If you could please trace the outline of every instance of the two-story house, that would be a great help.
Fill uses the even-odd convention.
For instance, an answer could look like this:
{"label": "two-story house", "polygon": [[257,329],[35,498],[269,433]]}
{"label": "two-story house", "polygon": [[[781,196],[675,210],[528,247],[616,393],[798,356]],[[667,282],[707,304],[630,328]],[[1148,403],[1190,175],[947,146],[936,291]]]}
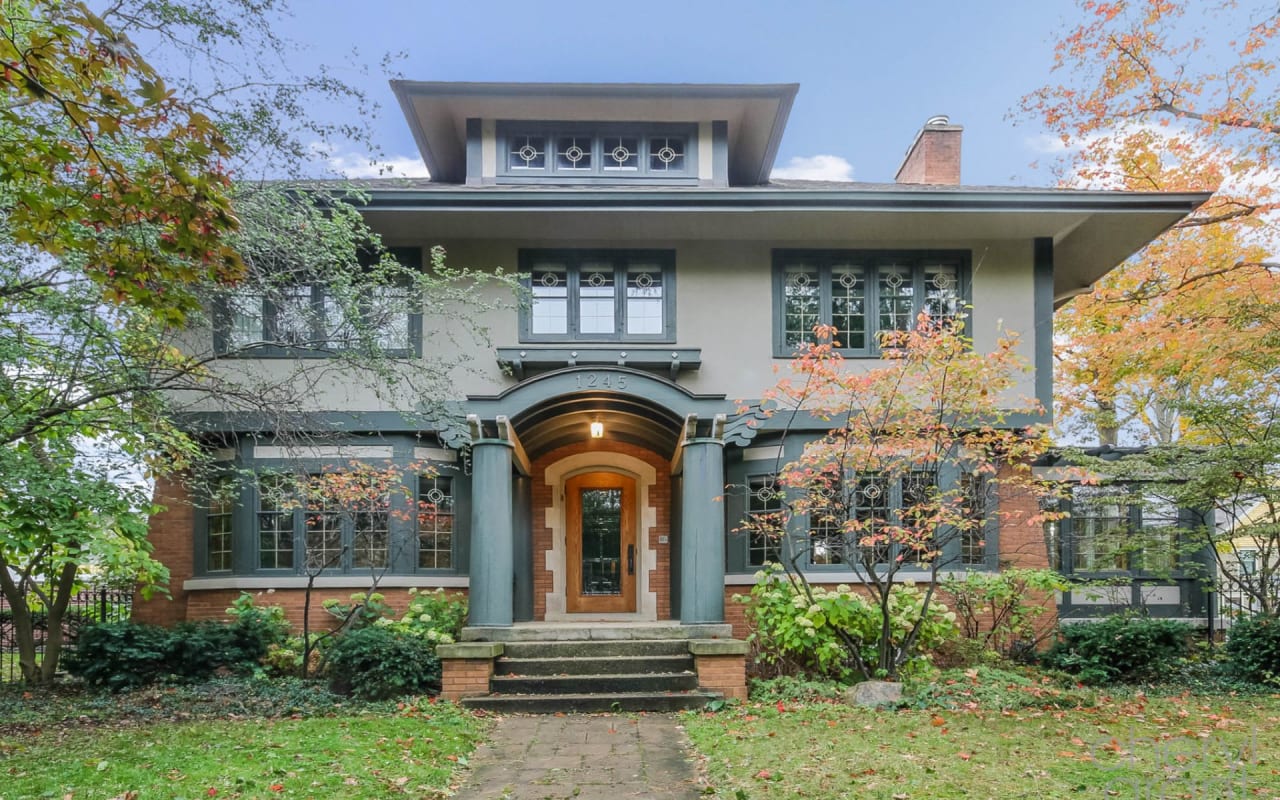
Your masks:
{"label": "two-story house", "polygon": [[[344,428],[344,441],[303,454],[318,468],[354,458],[430,461],[436,474],[412,479],[411,491],[438,510],[429,521],[389,519],[382,589],[392,597],[410,587],[448,587],[469,593],[474,639],[500,639],[511,626],[637,623],[721,626],[694,635],[728,637],[725,597],[744,590],[771,547],[735,530],[743,516],[766,509],[772,470],[822,429],[793,430],[789,440],[738,408],[761,397],[817,322],[835,325],[848,358],[876,360],[880,333],[909,327],[923,308],[950,312],[968,305],[975,348],[991,347],[1002,328],[1020,332],[1022,355],[1036,367],[1020,389],[1052,407],[1052,312],[1200,204],[1206,195],[965,186],[960,183],[961,127],[936,116],[917,134],[892,184],[770,180],[797,85],[396,83],[392,84],[432,179],[367,181],[366,219],[388,245],[419,257],[430,246],[443,244],[453,265],[515,269],[527,276],[528,300],[487,320],[495,348],[473,354],[474,369],[457,378],[450,414],[432,429],[405,422],[401,407],[351,392],[325,400],[327,420]],[[322,545],[303,508],[281,513],[253,479],[238,485],[238,503],[185,505],[179,484],[160,486],[170,508],[153,522],[153,542],[172,572],[172,599],[140,605],[137,616],[166,621],[218,615],[240,591],[276,590],[271,600],[298,612],[305,552]],[[233,443],[224,456],[243,470],[269,470],[286,456],[269,432],[227,413],[216,424]],[[964,567],[991,570],[1004,560],[1048,564],[1038,532],[996,530]],[[315,583],[327,597],[368,586],[370,566],[346,558]],[[857,579],[842,564],[812,564],[834,584]],[[424,347],[442,346],[425,319]]]}

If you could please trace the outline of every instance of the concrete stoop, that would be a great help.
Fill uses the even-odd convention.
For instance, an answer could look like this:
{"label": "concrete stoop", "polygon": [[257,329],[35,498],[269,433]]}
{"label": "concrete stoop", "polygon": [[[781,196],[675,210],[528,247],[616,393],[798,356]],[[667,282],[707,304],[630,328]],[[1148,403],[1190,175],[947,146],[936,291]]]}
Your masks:
{"label": "concrete stoop", "polygon": [[671,637],[652,639],[614,637],[524,641],[512,637],[501,643],[502,653],[494,659],[488,695],[461,697],[463,706],[503,713],[605,712],[614,711],[669,711],[701,707],[710,701],[722,698],[722,693],[700,689],[693,653],[688,639]]}

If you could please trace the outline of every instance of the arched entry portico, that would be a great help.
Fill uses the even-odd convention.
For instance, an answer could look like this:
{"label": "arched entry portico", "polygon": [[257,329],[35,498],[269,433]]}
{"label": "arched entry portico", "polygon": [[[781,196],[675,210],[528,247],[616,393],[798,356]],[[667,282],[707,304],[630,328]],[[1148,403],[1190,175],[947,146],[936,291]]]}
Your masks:
{"label": "arched entry portico", "polygon": [[[467,404],[473,464],[473,503],[471,593],[473,626],[507,626],[517,619],[551,620],[620,614],[647,621],[677,617],[685,623],[722,622],[724,561],[723,448],[727,402],[723,396],[696,395],[670,381],[630,368],[567,368],[530,379],[495,397],[470,397]],[[570,495],[583,490],[575,476],[597,475],[590,495]],[[624,595],[617,603],[589,598],[617,590]],[[592,503],[599,513],[587,520],[583,510]],[[602,476],[622,476],[615,489]]]}

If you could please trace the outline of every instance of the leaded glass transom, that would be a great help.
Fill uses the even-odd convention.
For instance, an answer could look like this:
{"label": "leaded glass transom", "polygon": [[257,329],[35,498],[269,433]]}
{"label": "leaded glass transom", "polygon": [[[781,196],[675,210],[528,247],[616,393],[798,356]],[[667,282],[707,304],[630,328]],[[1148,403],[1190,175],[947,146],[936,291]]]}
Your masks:
{"label": "leaded glass transom", "polygon": [[650,141],[650,163],[649,167],[651,172],[660,172],[683,171],[685,167],[684,163],[685,155],[685,139],[681,137],[652,137]]}
{"label": "leaded glass transom", "polygon": [[557,141],[557,170],[581,170],[590,171],[592,167],[592,153],[593,143],[591,137],[559,137]]}
{"label": "leaded glass transom", "polygon": [[514,170],[543,170],[546,166],[546,138],[542,136],[526,136],[511,137],[511,157],[509,163],[510,168]]}
{"label": "leaded glass transom", "polygon": [[637,171],[640,165],[639,139],[635,137],[615,136],[606,136],[603,140],[603,152],[605,156],[603,166],[605,170],[626,171]]}

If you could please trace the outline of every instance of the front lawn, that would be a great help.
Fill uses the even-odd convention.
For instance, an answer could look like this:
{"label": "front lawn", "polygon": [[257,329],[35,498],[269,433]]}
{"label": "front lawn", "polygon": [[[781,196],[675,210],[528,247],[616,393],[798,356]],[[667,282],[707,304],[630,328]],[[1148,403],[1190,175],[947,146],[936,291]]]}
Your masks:
{"label": "front lawn", "polygon": [[704,755],[710,795],[737,800],[804,797],[915,800],[950,798],[1033,798],[1037,800],[1084,797],[1280,798],[1280,696],[1189,696],[1155,699],[1139,695],[1122,700],[1104,698],[1097,708],[1064,709],[871,711],[834,704],[751,703],[716,713],[688,713],[683,721],[696,748]]}
{"label": "front lawn", "polygon": [[483,734],[483,724],[454,705],[442,703],[319,706],[315,698],[282,696],[274,707],[260,698],[221,694],[215,703],[194,689],[157,689],[124,697],[86,695],[72,698],[26,698],[29,707],[19,711],[12,697],[0,705],[9,715],[0,714],[0,800],[27,798],[247,798],[442,797],[450,794],[456,775]]}

